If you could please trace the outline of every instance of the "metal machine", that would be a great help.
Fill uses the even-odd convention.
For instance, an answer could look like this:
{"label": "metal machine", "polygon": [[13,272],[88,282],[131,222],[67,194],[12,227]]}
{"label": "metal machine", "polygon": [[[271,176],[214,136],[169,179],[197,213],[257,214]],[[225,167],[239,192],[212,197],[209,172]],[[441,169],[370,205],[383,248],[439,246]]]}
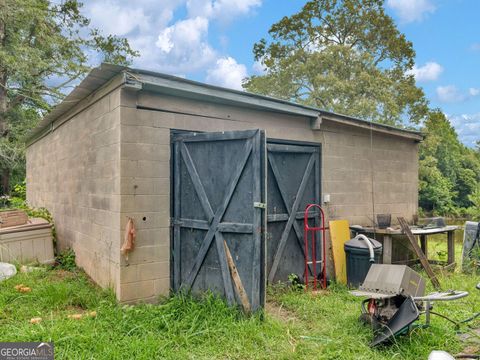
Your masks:
{"label": "metal machine", "polygon": [[435,292],[425,296],[425,280],[417,273],[405,265],[373,264],[359,290],[351,291],[354,296],[367,297],[362,303],[362,312],[360,320],[371,325],[374,331],[374,338],[370,345],[374,346],[391,341],[395,336],[407,333],[414,322],[419,319],[420,314],[426,314],[426,326],[429,326],[432,304],[436,301],[452,301],[467,296],[468,292],[460,291]]}

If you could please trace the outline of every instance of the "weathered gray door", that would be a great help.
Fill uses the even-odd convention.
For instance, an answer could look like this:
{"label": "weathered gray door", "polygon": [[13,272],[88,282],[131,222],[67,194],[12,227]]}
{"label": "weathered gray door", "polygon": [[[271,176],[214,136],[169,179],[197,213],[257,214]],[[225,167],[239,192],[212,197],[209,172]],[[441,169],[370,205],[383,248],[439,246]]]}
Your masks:
{"label": "weathered gray door", "polygon": [[[268,143],[267,147],[268,157],[267,187],[268,213],[267,267],[268,281],[272,283],[280,281],[287,281],[290,274],[296,274],[302,278],[304,273],[304,246],[303,233],[304,211],[306,206],[311,203],[320,204],[320,146]],[[320,239],[317,238],[317,258],[320,258]],[[321,268],[317,265],[317,275]],[[313,211],[311,215],[316,216]]]}
{"label": "weathered gray door", "polygon": [[265,197],[265,137],[263,132],[259,130],[215,133],[186,133],[173,135],[173,226],[173,290],[190,290],[195,293],[209,290],[226,297],[230,304],[241,302],[237,283],[232,281],[232,275],[227,261],[228,251],[235,264],[242,284],[253,311],[264,305],[265,297],[265,243],[264,239],[265,219],[263,205]]}

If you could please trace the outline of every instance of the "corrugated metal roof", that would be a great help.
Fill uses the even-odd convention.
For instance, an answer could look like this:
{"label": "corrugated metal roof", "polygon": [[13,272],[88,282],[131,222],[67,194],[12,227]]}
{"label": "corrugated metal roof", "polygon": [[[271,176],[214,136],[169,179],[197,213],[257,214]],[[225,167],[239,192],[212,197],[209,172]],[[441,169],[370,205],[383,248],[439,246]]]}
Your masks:
{"label": "corrugated metal roof", "polygon": [[64,115],[83,100],[101,88],[119,74],[125,73],[124,83],[130,79],[140,83],[145,90],[164,92],[173,95],[236,105],[310,117],[312,118],[323,117],[329,120],[347,122],[352,125],[367,126],[371,127],[375,130],[381,130],[390,132],[394,135],[399,135],[417,140],[421,140],[423,136],[420,132],[399,128],[383,124],[375,123],[353,117],[326,111],[317,108],[267,96],[240,91],[203,83],[165,74],[104,63],[100,67],[94,68],[78,86],[58,105],[54,107],[50,113],[46,115],[35,129],[31,133],[27,142],[31,143],[51,130],[53,122]]}

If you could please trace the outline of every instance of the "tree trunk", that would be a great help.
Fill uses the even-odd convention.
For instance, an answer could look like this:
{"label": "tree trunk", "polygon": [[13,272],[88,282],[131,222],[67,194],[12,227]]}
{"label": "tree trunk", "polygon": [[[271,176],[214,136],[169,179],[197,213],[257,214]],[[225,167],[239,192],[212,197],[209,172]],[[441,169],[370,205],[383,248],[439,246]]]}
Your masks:
{"label": "tree trunk", "polygon": [[[6,69],[0,68],[0,137],[5,136],[7,128],[7,112],[8,108],[7,85],[7,74]],[[10,169],[6,169],[2,168],[0,175],[0,184],[3,194],[9,194],[10,188]],[[5,22],[0,20],[0,46],[5,48],[6,36]],[[6,5],[5,0],[0,0],[0,6],[5,7]]]}
{"label": "tree trunk", "polygon": [[[2,137],[7,127],[7,118],[6,118],[8,106],[7,89],[7,76],[6,69],[2,69],[0,66],[0,137]],[[5,45],[6,39],[6,35],[5,22],[0,19],[0,44],[3,49]],[[5,0],[0,0],[0,7],[5,7],[6,5]]]}
{"label": "tree trunk", "polygon": [[0,71],[0,137],[3,137],[6,132],[7,126],[7,118],[8,102],[6,86],[6,80],[7,78],[5,73]]}
{"label": "tree trunk", "polygon": [[3,194],[4,195],[8,195],[10,192],[10,169],[2,169],[2,173],[0,175],[0,182]]}

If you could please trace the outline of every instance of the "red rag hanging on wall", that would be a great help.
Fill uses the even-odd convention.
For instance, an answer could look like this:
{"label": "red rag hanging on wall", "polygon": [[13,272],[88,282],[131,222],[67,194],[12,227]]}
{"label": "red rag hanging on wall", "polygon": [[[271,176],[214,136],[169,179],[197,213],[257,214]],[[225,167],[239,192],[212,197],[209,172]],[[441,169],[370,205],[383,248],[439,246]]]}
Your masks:
{"label": "red rag hanging on wall", "polygon": [[126,225],[124,242],[121,248],[121,252],[125,257],[126,261],[128,261],[128,256],[129,252],[133,251],[135,246],[136,232],[135,226],[132,218],[128,218],[128,221]]}

